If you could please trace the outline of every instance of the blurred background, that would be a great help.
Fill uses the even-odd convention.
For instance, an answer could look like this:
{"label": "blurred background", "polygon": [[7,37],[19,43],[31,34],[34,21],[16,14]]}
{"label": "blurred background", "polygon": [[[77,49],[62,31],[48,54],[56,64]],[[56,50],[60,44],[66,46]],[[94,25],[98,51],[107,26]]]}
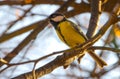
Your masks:
{"label": "blurred background", "polygon": [[[69,47],[60,41],[55,32],[54,28],[47,25],[50,22],[46,21],[46,25],[42,24],[41,22],[48,18],[49,15],[53,13],[66,3],[69,0],[0,0],[0,53],[0,58],[6,58],[7,60],[7,57],[12,56],[15,51],[19,51],[19,53],[14,56],[8,63],[18,63],[26,61],[34,60],[54,52],[63,50],[68,49],[69,49]],[[38,79],[120,79],[120,54],[114,52],[102,50],[96,50],[96,53],[99,55],[107,62],[108,66],[107,66],[102,69],[99,68],[96,64],[94,60],[86,53],[86,54],[82,59],[81,63],[79,65],[76,60],[66,69],[63,69],[63,67],[60,67],[56,69],[52,72]],[[68,19],[79,25],[84,33],[85,35],[86,33],[89,25],[90,15],[90,6],[91,0],[72,0],[72,3],[68,3],[68,5],[65,10],[60,11],[65,14]],[[112,25],[101,39],[94,44],[94,46],[104,46],[117,49],[120,49],[120,24],[119,22],[114,25]],[[8,66],[2,63],[0,63],[0,79],[8,79],[33,70],[34,64],[32,63],[28,63],[20,65]],[[104,2],[102,6],[103,9],[100,18],[96,32],[97,33],[102,26],[107,22],[109,18],[109,14],[117,3],[117,0],[103,0]],[[43,29],[38,31],[34,38],[29,38],[29,43],[25,43],[25,45],[21,45],[22,49],[17,48],[27,37],[30,34],[34,31],[36,27],[41,27],[41,29]],[[47,58],[37,63],[35,67],[36,69],[42,66],[55,59],[58,55],[54,55]]]}

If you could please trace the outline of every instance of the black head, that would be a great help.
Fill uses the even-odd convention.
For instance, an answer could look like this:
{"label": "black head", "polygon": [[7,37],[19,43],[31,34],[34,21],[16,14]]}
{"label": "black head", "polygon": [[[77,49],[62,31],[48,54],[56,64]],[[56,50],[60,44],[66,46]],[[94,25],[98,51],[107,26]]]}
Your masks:
{"label": "black head", "polygon": [[63,16],[63,17],[65,16],[61,13],[54,13],[50,15],[49,18],[50,19],[54,18],[58,16]]}
{"label": "black head", "polygon": [[65,16],[61,13],[54,13],[49,16],[49,20],[51,20],[55,22],[59,22],[64,20],[65,18]]}
{"label": "black head", "polygon": [[50,23],[55,27],[61,22],[67,19],[65,17],[62,13],[54,13],[50,15],[49,18]]}

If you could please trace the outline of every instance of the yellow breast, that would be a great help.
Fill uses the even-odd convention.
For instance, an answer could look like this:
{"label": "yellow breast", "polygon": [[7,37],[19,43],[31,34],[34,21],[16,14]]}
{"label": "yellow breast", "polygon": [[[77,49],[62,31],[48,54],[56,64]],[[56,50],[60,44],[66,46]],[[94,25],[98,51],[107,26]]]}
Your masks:
{"label": "yellow breast", "polygon": [[63,21],[65,22],[61,22],[58,26],[59,30],[56,30],[58,35],[61,40],[69,46],[72,47],[76,46],[76,45],[84,43],[85,41],[84,37],[77,32],[73,27],[71,23],[68,21]]}

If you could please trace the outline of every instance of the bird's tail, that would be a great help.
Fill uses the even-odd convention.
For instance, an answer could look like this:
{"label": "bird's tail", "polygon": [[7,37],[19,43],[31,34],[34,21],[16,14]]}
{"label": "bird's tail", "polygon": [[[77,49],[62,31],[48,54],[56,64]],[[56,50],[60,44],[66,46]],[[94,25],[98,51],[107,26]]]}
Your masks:
{"label": "bird's tail", "polygon": [[95,55],[94,51],[91,50],[88,52],[91,57],[93,58],[100,68],[104,68],[102,67],[107,66],[107,63],[101,58],[96,54]]}
{"label": "bird's tail", "polygon": [[[88,52],[91,57],[93,58],[100,68],[104,68],[102,67],[107,66],[107,63],[100,57],[96,54],[95,54],[93,50],[91,50]],[[63,66],[65,70],[77,57],[78,59],[79,64],[81,60],[85,54],[84,52],[83,54],[81,54],[72,58],[69,59],[65,61],[65,65]]]}

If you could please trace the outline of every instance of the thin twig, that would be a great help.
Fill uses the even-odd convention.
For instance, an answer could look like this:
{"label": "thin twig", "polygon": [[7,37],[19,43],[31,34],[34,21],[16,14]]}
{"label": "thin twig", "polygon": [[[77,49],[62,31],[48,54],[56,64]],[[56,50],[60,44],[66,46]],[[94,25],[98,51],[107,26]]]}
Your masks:
{"label": "thin twig", "polygon": [[8,68],[13,67],[11,66],[21,65],[25,64],[30,63],[38,62],[44,59],[54,55],[63,53],[63,52],[67,50],[63,50],[63,51],[54,52],[50,54],[44,56],[40,58],[34,60],[24,61],[26,62],[14,63],[7,63],[0,61],[1,62],[7,65],[7,67],[1,70],[0,69],[0,73],[1,73]]}
{"label": "thin twig", "polygon": [[98,50],[104,50],[111,51],[115,53],[120,53],[120,49],[113,48],[107,47],[97,46],[93,46],[91,47],[87,50],[91,49]]}

